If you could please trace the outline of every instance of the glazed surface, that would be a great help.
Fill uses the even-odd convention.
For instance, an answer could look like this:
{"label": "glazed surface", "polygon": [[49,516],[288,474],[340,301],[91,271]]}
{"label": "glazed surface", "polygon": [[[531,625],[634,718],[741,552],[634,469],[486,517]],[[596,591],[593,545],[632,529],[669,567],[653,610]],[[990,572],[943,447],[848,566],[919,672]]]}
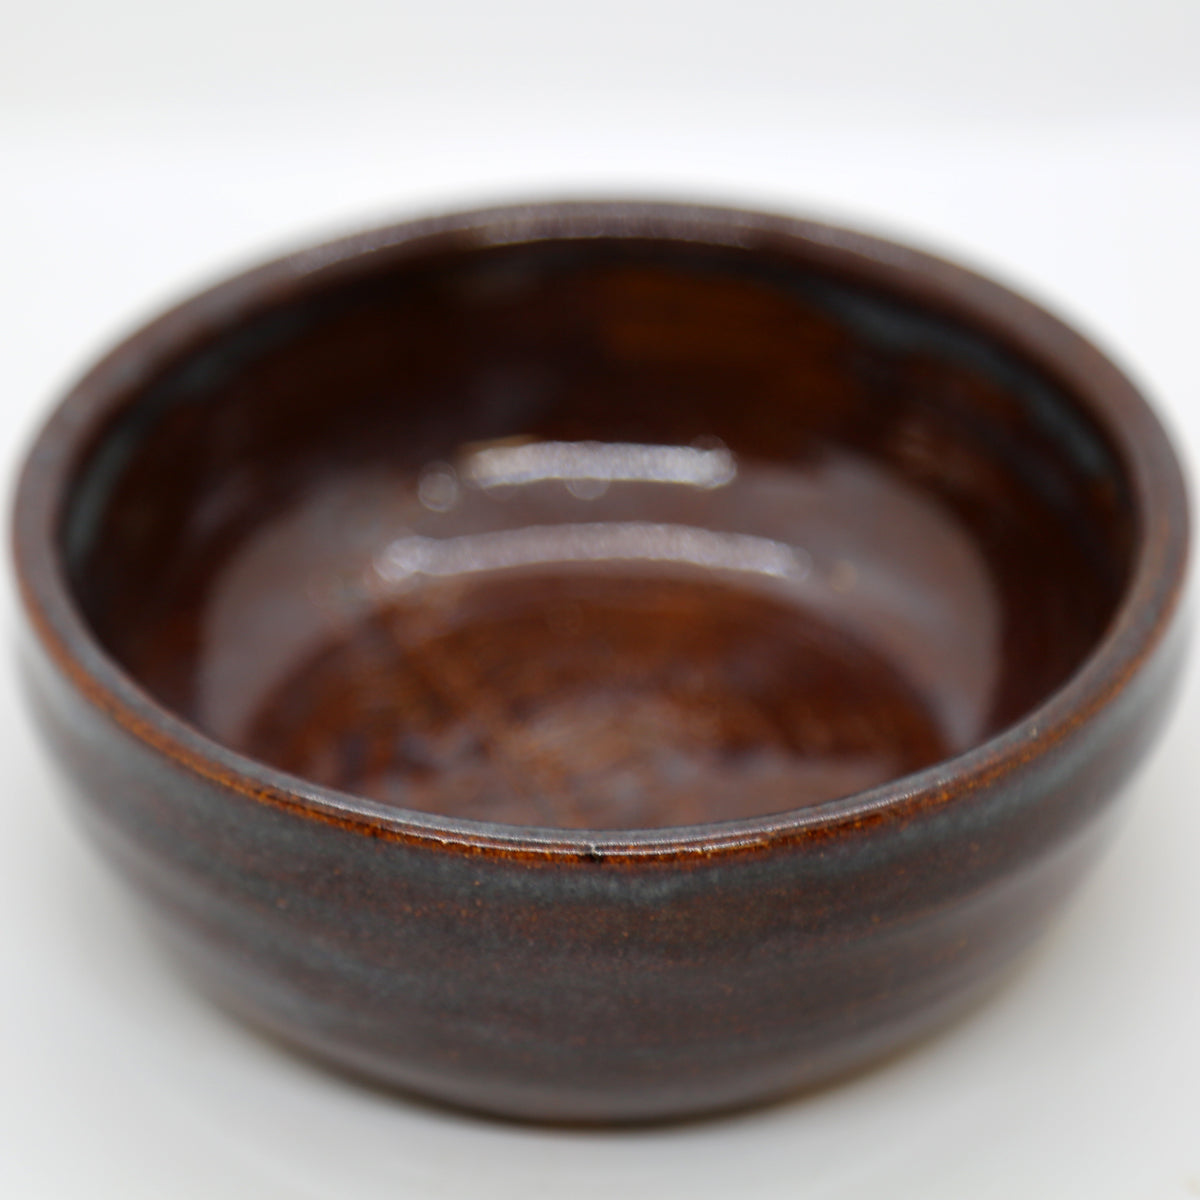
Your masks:
{"label": "glazed surface", "polygon": [[[24,660],[32,707],[84,825],[205,991],[252,1022],[341,1068],[454,1104],[538,1120],[640,1120],[714,1112],[828,1081],[921,1038],[986,995],[1042,929],[1104,844],[1115,797],[1161,727],[1182,662],[1178,605],[1188,542],[1187,498],[1171,444],[1135,388],[1095,349],[1038,308],[960,268],[861,235],[777,218],[683,207],[599,204],[504,210],[387,229],[294,256],[202,294],[120,345],[70,392],[28,456],[15,511],[15,550],[30,633]],[[820,803],[890,773],[893,783]]]}
{"label": "glazed surface", "polygon": [[322,785],[424,812],[524,825],[634,830],[776,813],[856,793],[974,746],[1040,701],[1072,672],[1105,628],[1128,570],[1130,514],[1115,456],[1067,398],[965,331],[806,271],[789,275],[726,250],[634,243],[604,247],[524,246],[421,262],[304,297],[190,353],[134,403],[83,477],[64,533],[80,600],[99,637],[161,702],[225,745]]}

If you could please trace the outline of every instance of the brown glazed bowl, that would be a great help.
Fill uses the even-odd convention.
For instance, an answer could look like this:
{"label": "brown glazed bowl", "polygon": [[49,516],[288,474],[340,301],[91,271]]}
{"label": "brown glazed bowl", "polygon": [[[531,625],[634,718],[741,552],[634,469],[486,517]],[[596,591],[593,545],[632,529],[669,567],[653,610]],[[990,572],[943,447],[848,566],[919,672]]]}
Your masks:
{"label": "brown glazed bowl", "polygon": [[293,255],[204,292],[141,330],[90,371],[53,414],[27,459],[15,509],[15,547],[27,623],[25,670],[40,726],[90,833],[202,986],[244,1018],[347,1070],[448,1102],[522,1118],[597,1121],[661,1118],[733,1107],[833,1078],[926,1034],[985,995],[1041,930],[1103,844],[1114,798],[1161,726],[1181,657],[1177,605],[1186,558],[1187,510],[1180,469],[1159,423],[1124,375],[1077,334],[1012,292],[925,254],[822,225],[731,211],[656,204],[568,204],[496,210],[382,229]]}

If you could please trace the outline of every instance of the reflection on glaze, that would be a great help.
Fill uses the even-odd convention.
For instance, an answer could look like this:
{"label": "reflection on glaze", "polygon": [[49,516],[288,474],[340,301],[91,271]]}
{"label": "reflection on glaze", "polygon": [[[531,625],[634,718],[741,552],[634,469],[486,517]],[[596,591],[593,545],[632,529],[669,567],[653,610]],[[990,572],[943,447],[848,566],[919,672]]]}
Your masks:
{"label": "reflection on glaze", "polygon": [[663,566],[688,566],[728,572],[756,574],[781,579],[803,579],[809,570],[808,556],[802,549],[759,537],[733,533],[720,533],[686,526],[642,522],[543,525],[441,539],[417,535],[402,537],[388,545],[373,564],[376,575],[386,583],[411,582],[415,576],[450,577],[553,563],[561,564],[646,562]]}
{"label": "reflection on glaze", "polygon": [[462,472],[465,478],[484,488],[522,485],[556,480],[566,482],[648,482],[714,488],[726,485],[736,477],[736,465],[732,454],[723,446],[710,447],[584,442],[529,441],[474,449],[466,454]]}

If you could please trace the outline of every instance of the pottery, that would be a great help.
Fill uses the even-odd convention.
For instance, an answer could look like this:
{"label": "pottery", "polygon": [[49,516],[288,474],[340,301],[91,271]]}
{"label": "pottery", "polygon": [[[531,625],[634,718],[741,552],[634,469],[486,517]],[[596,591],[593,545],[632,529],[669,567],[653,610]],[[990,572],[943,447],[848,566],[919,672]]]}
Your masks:
{"label": "pottery", "polygon": [[29,633],[23,660],[34,711],[81,819],[178,957],[207,991],[247,1020],[340,1067],[435,1099],[510,1116],[589,1122],[673,1117],[744,1105],[836,1077],[927,1034],[986,995],[1043,928],[1106,841],[1115,798],[1161,726],[1180,664],[1179,598],[1187,548],[1187,506],[1178,463],[1159,423],[1131,383],[1094,347],[1036,306],[962,268],[858,233],[788,219],[690,206],[608,203],[518,207],[395,226],[301,252],[206,291],[141,330],[88,372],[53,414],[27,457],[15,510],[15,552]]}

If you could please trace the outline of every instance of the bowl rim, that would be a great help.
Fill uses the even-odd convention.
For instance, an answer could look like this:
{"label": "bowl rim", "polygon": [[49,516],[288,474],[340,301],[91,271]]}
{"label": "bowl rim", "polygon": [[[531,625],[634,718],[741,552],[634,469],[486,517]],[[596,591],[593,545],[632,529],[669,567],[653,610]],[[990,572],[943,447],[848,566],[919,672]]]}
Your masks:
{"label": "bowl rim", "polygon": [[[19,476],[12,516],[13,555],[24,612],[53,663],[80,694],[128,734],[182,769],[243,797],[374,837],[511,857],[574,859],[657,859],[737,853],[942,810],[1034,761],[1109,708],[1162,642],[1179,604],[1187,570],[1189,515],[1183,471],[1160,420],[1132,382],[1093,344],[1046,310],[987,277],[920,250],[841,227],[798,218],[695,204],[610,200],[537,203],[482,209],[374,228],[287,254],[194,294],[124,339],[76,381],[36,435]],[[159,703],[99,644],[76,603],[66,577],[58,538],[65,502],[82,459],[129,396],[177,357],[273,303],[392,261],[532,242],[599,238],[636,239],[769,251],[945,314],[1002,346],[1068,393],[1105,431],[1129,478],[1137,540],[1129,582],[1104,635],[1072,675],[1033,710],[983,742],[911,774],[817,805],[734,821],[647,829],[595,830],[506,825],[404,809],[310,782],[232,750]]]}

